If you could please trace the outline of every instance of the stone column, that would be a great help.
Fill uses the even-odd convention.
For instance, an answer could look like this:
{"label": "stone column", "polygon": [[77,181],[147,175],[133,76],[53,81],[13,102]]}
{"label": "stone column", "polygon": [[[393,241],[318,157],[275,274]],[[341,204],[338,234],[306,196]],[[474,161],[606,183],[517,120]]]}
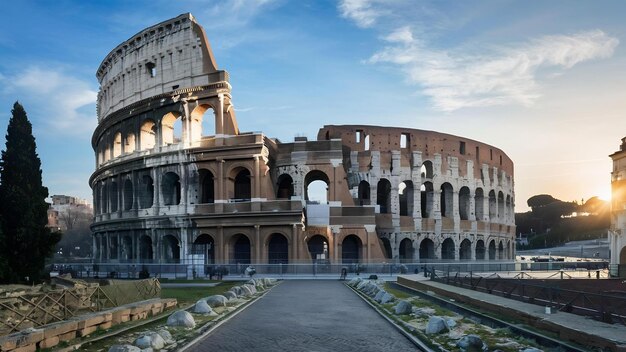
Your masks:
{"label": "stone column", "polygon": [[255,226],[254,224],[255,234],[255,257],[256,257],[254,261],[250,261],[257,264],[261,264],[261,248],[260,229],[260,225],[256,224]]}
{"label": "stone column", "polygon": [[224,135],[224,95],[219,93],[218,98],[218,105],[215,110],[215,122],[216,136],[220,136]]}

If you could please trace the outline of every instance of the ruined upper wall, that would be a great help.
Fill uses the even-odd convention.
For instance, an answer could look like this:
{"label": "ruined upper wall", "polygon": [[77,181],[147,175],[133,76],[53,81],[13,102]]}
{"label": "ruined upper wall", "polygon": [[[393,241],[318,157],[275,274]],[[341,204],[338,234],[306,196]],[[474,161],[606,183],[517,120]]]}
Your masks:
{"label": "ruined upper wall", "polygon": [[190,13],[186,13],[143,30],[119,45],[106,56],[96,74],[100,86],[97,107],[99,121],[115,111],[152,96],[187,88],[201,86],[220,81],[227,81],[228,77],[225,71],[219,71],[203,28],[198,24]]}
{"label": "ruined upper wall", "polygon": [[[336,139],[341,139],[343,144],[353,151],[363,151],[367,150],[386,151],[397,150],[404,151],[408,154],[413,151],[421,151],[423,160],[432,160],[435,154],[439,154],[444,158],[448,156],[457,157],[459,161],[472,160],[475,165],[487,164],[505,172],[513,177],[514,166],[512,160],[500,149],[484,143],[463,137],[432,131],[405,128],[362,125],[326,125],[318,131],[317,140]],[[402,149],[401,142],[403,133],[407,145]],[[365,142],[368,135],[369,148],[365,147]],[[475,167],[475,171],[478,175],[481,168]],[[357,132],[361,133],[357,144]]]}

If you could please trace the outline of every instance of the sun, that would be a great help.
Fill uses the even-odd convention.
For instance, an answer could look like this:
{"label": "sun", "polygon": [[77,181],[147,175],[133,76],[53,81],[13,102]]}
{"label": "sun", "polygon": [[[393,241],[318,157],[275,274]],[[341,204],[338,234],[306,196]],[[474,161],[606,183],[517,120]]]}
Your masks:
{"label": "sun", "polygon": [[598,198],[604,201],[611,201],[612,196],[611,189],[609,188],[605,189],[601,189],[603,190],[598,194]]}

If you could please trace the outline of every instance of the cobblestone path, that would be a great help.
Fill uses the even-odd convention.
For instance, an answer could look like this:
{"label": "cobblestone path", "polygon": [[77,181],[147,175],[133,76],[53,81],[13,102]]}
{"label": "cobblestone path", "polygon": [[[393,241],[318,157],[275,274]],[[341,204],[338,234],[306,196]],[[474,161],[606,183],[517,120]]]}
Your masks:
{"label": "cobblestone path", "polygon": [[218,328],[189,350],[194,352],[205,351],[367,351],[416,351],[415,346],[389,324],[348,288],[338,281],[310,281],[295,280],[283,282],[258,301]]}

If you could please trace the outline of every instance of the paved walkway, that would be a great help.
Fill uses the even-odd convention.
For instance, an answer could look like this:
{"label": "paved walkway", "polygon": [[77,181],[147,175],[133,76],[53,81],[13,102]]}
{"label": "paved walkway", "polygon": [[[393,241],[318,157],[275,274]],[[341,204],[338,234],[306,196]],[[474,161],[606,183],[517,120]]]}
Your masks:
{"label": "paved walkway", "polygon": [[342,283],[338,281],[285,281],[275,287],[265,296],[221,326],[200,342],[191,348],[190,351],[307,351],[415,351],[416,347]]}

